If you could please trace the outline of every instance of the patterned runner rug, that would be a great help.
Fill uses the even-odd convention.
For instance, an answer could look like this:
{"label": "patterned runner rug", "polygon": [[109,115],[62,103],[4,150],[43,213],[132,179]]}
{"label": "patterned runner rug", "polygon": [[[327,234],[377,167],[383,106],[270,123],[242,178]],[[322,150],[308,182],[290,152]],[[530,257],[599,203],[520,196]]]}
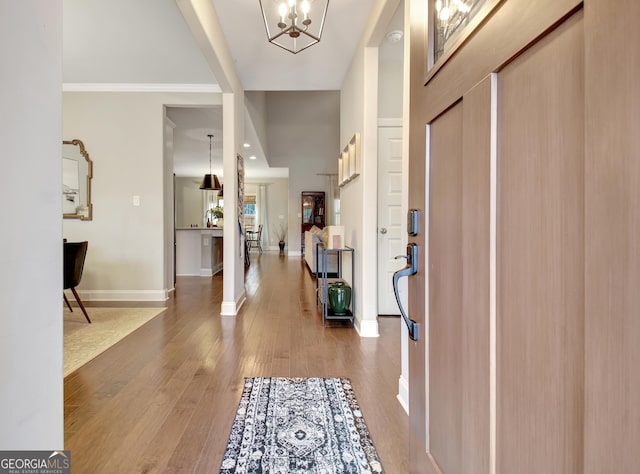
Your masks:
{"label": "patterned runner rug", "polygon": [[246,378],[243,392],[220,469],[220,473],[379,473],[384,472],[349,380],[342,378],[257,378]]}

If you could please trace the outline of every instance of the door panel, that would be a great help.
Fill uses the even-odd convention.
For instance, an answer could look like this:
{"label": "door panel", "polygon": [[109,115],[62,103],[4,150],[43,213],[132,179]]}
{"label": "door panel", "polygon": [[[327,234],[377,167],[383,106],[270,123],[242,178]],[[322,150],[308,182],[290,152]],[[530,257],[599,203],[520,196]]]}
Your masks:
{"label": "door panel", "polygon": [[637,24],[640,13],[640,2],[627,2],[623,14],[606,2],[590,2],[589,9],[585,8],[586,58],[586,136],[585,223],[586,227],[585,310],[586,377],[585,418],[585,473],[592,474],[607,472],[622,474],[637,473],[639,469],[640,423],[640,280],[640,120],[640,88],[637,81],[640,76],[640,29]]}
{"label": "door panel", "polygon": [[582,472],[584,333],[584,99],[583,85],[584,65],[582,12],[579,12],[512,62],[498,76],[498,236],[499,248],[497,266],[498,336],[497,383],[497,473]]}
{"label": "door panel", "polygon": [[495,356],[495,344],[490,344],[491,317],[495,323],[495,311],[490,316],[490,231],[491,151],[492,77],[488,76],[463,97],[463,119],[462,206],[462,330],[461,351],[462,393],[461,408],[462,416],[461,473],[489,473],[490,457],[490,408],[490,384],[491,380],[490,355]]}
{"label": "door panel", "polygon": [[402,127],[380,127],[378,135],[378,151],[379,155],[378,164],[378,314],[385,315],[400,315],[392,285],[393,273],[404,266],[405,261],[395,260],[394,256],[405,254],[405,249],[402,244],[402,210],[401,206],[402,188]]}
{"label": "door panel", "polygon": [[433,122],[430,127],[429,218],[429,304],[429,349],[428,353],[429,395],[428,413],[429,423],[429,446],[431,455],[440,470],[447,473],[461,473],[460,457],[462,433],[461,410],[462,387],[461,376],[461,354],[462,332],[461,320],[462,300],[462,280],[461,249],[462,245],[461,210],[462,178],[462,103],[459,103]]}

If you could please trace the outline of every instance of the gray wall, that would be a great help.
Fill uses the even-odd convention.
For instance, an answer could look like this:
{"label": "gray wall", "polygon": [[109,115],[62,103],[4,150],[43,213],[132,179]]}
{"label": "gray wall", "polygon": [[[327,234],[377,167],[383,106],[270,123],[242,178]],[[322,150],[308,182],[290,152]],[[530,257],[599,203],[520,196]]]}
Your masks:
{"label": "gray wall", "polygon": [[3,303],[0,324],[0,450],[63,450],[62,261],[62,194],[61,152],[62,2],[58,0],[22,0],[2,3],[0,18],[0,57],[2,61],[0,100],[5,111],[0,117],[0,128],[3,134],[3,170],[0,174],[0,189],[3,229],[0,235],[0,296]]}
{"label": "gray wall", "polygon": [[[79,138],[83,141],[94,164],[94,177],[92,187],[93,221],[64,220],[64,237],[73,240],[89,240],[89,248],[80,290],[82,296],[88,300],[145,301],[164,301],[168,293],[166,248],[171,245],[165,227],[173,218],[172,214],[165,215],[165,194],[172,194],[172,187],[167,187],[164,141],[164,105],[215,105],[221,101],[220,94],[143,92],[65,92],[63,96],[63,130],[65,139]],[[132,196],[140,196],[140,206],[133,206]]]}
{"label": "gray wall", "polygon": [[176,228],[189,227],[193,224],[203,228],[205,220],[203,206],[203,191],[199,189],[201,178],[193,177],[176,177],[175,182]]}
{"label": "gray wall", "polygon": [[266,92],[267,138],[269,145],[269,153],[268,160],[271,166],[289,167],[289,192],[288,245],[289,253],[295,255],[300,253],[301,245],[301,218],[300,213],[301,206],[300,197],[302,191],[323,191],[328,194],[327,181],[324,176],[318,176],[317,173],[337,173],[337,160],[340,148],[340,91],[297,91],[295,92]]}

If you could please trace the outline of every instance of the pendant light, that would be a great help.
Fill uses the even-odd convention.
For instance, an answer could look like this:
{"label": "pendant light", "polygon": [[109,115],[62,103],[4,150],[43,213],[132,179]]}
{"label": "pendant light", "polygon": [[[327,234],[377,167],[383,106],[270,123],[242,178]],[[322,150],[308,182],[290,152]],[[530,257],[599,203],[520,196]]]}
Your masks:
{"label": "pendant light", "polygon": [[212,173],[212,162],[211,147],[213,135],[209,134],[208,136],[210,141],[209,153],[210,163],[210,174],[205,174],[204,178],[200,187],[201,190],[221,190],[221,186],[217,176]]}
{"label": "pendant light", "polygon": [[[294,54],[298,53],[319,42],[321,38],[327,12],[329,0],[280,0],[279,2],[271,0],[259,0],[267,35],[269,42]],[[280,4],[276,10],[276,3]],[[313,3],[313,10],[310,4]]]}

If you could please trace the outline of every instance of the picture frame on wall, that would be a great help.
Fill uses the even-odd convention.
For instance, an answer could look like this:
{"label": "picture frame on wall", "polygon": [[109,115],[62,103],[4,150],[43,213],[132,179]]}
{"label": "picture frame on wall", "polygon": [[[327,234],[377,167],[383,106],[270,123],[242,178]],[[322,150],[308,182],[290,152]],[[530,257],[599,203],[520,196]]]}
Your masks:
{"label": "picture frame on wall", "polygon": [[343,186],[357,177],[360,173],[360,134],[356,133],[345,147],[340,155],[338,164],[339,166],[339,186]]}
{"label": "picture frame on wall", "polygon": [[354,137],[347,146],[348,150],[349,160],[349,176],[354,177],[358,175],[357,170],[358,161],[358,157],[355,149],[356,145],[355,141],[356,137]]}
{"label": "picture frame on wall", "polygon": [[237,157],[237,206],[238,222],[240,230],[240,234],[242,234],[243,225],[244,219],[244,174],[245,176],[244,167],[244,161],[242,156],[238,154]]}
{"label": "picture frame on wall", "polygon": [[444,64],[452,57],[455,52],[471,35],[474,31],[504,0],[467,0],[459,1],[447,0],[443,1],[429,0],[427,4],[427,16],[429,25],[425,36],[427,57],[425,62],[426,66],[426,74],[425,83],[429,81]]}

